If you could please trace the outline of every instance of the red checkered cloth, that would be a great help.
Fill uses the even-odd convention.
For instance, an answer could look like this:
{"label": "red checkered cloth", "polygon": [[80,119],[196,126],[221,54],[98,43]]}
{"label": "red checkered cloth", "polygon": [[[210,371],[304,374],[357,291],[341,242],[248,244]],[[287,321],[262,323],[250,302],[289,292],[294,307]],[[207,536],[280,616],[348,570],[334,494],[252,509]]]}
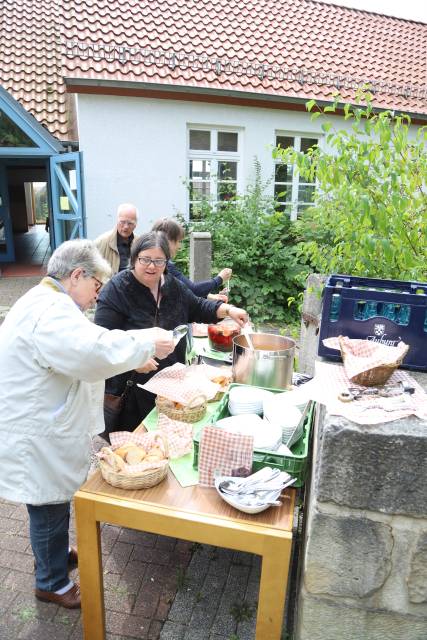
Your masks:
{"label": "red checkered cloth", "polygon": [[197,396],[203,396],[208,400],[214,397],[220,389],[219,385],[210,381],[206,376],[201,376],[197,370],[179,363],[175,364],[160,371],[141,387],[154,394],[161,396],[185,406],[192,402]]}
{"label": "red checkered cloth", "polygon": [[252,467],[253,449],[253,436],[244,435],[231,433],[212,425],[204,427],[201,435],[198,466],[199,472],[199,484],[205,486],[214,486],[214,481],[215,473],[222,475],[249,475]]}
{"label": "red checkered cloth", "polygon": [[[159,447],[165,455],[165,448],[163,440],[163,436],[159,437],[159,431],[154,431],[143,433],[137,433],[122,431],[118,432],[114,432],[110,434],[111,450],[115,450],[127,443],[133,443],[140,446],[147,452],[154,447]],[[168,464],[168,458],[157,462],[142,462],[134,465],[130,465],[126,463],[123,472],[132,475],[137,475],[139,472],[151,469],[158,469]],[[97,455],[101,459],[109,459],[101,450]]]}
{"label": "red checkered cloth", "polygon": [[193,443],[193,429],[191,424],[171,419],[167,416],[163,414],[159,414],[157,428],[164,435],[168,444],[169,456],[172,460],[183,456],[192,451]]}
{"label": "red checkered cloth", "polygon": [[298,388],[298,392],[305,401],[312,400],[325,405],[329,414],[342,416],[358,424],[371,425],[385,423],[414,415],[423,420],[427,420],[427,395],[416,381],[407,372],[400,370],[395,371],[387,382],[387,387],[397,386],[401,383],[415,389],[414,395],[404,394],[402,399],[406,399],[407,407],[396,408],[397,403],[401,400],[403,396],[385,397],[362,395],[360,399],[349,402],[342,402],[338,396],[352,388],[367,392],[367,388],[351,383],[342,365],[316,361],[315,378]]}
{"label": "red checkered cloth", "polygon": [[338,337],[328,338],[323,340],[323,344],[327,347],[332,349],[341,350],[345,355],[344,366],[347,376],[351,380],[356,376],[379,366],[392,365],[405,356],[410,346],[400,341],[397,346],[390,346],[368,340],[352,339],[341,336]]}

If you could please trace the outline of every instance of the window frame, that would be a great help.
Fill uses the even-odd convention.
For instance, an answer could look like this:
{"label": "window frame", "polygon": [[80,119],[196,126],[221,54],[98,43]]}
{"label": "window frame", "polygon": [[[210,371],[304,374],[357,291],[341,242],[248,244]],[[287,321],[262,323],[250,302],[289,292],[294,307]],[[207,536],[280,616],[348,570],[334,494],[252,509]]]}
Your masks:
{"label": "window frame", "polygon": [[[241,192],[242,168],[242,128],[238,127],[217,125],[187,124],[187,140],[186,144],[187,154],[186,160],[187,164],[187,169],[186,173],[188,185],[191,185],[190,168],[190,164],[191,160],[204,160],[210,162],[210,177],[205,181],[209,183],[210,192],[208,199],[212,207],[217,208],[221,201],[218,196],[218,183],[228,182],[235,184],[236,194]],[[210,150],[194,150],[190,149],[190,131],[210,131]],[[228,132],[237,134],[237,151],[218,151],[218,132]],[[228,180],[220,180],[218,177],[218,168],[220,162],[236,162],[236,179]],[[187,200],[186,207],[188,219],[196,219],[190,210],[191,205],[197,201],[190,198],[190,189],[187,189]]]}
{"label": "window frame", "polygon": [[[292,190],[290,203],[278,201],[284,206],[284,211],[289,213],[291,222],[297,220],[298,216],[298,207],[306,203],[300,202],[298,198],[299,192],[299,187],[308,186],[314,186],[314,193],[317,187],[317,179],[313,182],[301,182],[298,169],[293,164],[292,181]],[[277,137],[288,137],[294,140],[294,148],[297,152],[301,150],[301,139],[316,139],[318,146],[321,141],[321,137],[318,132],[299,132],[283,130],[276,130],[274,133],[274,147],[277,147]],[[280,160],[274,160],[273,186],[274,196],[276,192],[276,185],[285,185],[290,183],[280,181],[276,181],[276,166],[281,164]],[[304,209],[312,205],[307,203]]]}

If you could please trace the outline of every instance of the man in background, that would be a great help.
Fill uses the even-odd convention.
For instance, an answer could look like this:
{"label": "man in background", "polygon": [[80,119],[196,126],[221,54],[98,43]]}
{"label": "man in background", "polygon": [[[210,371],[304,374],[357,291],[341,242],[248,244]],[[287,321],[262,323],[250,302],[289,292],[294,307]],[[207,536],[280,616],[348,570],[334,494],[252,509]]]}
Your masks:
{"label": "man in background", "polygon": [[114,228],[97,237],[94,242],[101,254],[111,266],[113,275],[118,272],[127,268],[129,262],[131,246],[134,240],[134,230],[137,224],[138,213],[136,207],[132,204],[128,203],[124,203],[119,205],[117,212],[117,222]]}

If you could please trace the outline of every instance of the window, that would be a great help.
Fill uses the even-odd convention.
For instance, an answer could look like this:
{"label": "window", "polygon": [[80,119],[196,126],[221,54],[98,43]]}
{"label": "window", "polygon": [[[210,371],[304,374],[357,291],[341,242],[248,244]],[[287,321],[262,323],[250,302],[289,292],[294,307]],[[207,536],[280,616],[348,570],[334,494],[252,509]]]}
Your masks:
{"label": "window", "polygon": [[26,133],[19,128],[1,109],[0,111],[0,147],[35,147],[36,145],[29,137]]}
{"label": "window", "polygon": [[240,133],[236,131],[208,128],[190,128],[188,138],[188,154],[189,170],[188,174],[189,186],[189,219],[200,219],[203,201],[219,206],[236,195],[238,182]]}
{"label": "window", "polygon": [[[295,220],[297,215],[313,204],[315,188],[315,182],[304,182],[293,165],[287,165],[276,162],[275,169],[274,193],[279,203],[280,209],[287,212],[290,216],[291,220]],[[276,146],[280,145],[281,148],[287,148],[292,147],[299,151],[305,152],[318,143],[318,139],[311,137],[294,136],[283,134],[276,134]]]}

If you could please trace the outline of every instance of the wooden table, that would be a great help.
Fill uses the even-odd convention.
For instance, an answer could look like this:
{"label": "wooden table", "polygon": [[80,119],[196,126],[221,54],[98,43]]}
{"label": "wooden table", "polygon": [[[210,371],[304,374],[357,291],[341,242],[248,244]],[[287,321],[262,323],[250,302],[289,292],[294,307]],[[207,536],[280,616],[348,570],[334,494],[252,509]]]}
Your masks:
{"label": "wooden table", "polygon": [[166,479],[153,488],[133,491],[115,488],[105,482],[98,470],[81,488],[75,495],[75,506],[84,633],[85,640],[105,640],[105,618],[100,528],[102,522],[167,536],[258,554],[262,557],[262,564],[256,630],[256,640],[280,640],[281,634],[292,542],[292,530],[295,490],[289,489],[284,494],[282,507],[273,507],[257,515],[248,515],[238,511],[221,500],[214,489],[195,486],[182,489],[170,471]]}

